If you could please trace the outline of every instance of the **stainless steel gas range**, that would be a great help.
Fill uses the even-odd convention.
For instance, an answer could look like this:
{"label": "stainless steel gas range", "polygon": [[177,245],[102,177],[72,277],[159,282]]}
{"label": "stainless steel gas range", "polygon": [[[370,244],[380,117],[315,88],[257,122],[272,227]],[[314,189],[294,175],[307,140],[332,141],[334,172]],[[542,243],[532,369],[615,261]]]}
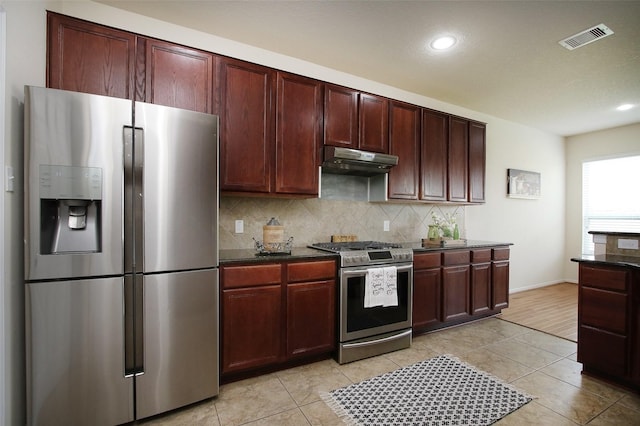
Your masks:
{"label": "stainless steel gas range", "polygon": [[397,244],[373,241],[356,241],[358,242],[320,243],[313,244],[309,247],[339,254],[340,258],[339,279],[339,315],[340,338],[337,362],[341,364],[409,347],[411,343],[413,276],[413,249],[404,248]]}

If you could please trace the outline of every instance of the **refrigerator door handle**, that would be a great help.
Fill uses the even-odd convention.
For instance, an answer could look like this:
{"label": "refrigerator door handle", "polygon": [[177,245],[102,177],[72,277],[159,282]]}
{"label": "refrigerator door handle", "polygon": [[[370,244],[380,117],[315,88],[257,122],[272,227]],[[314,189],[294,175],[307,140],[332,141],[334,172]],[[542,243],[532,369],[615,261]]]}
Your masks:
{"label": "refrigerator door handle", "polygon": [[143,177],[144,133],[143,129],[124,126],[123,133],[124,155],[124,221],[125,243],[124,251],[125,267],[125,273],[138,273],[143,271],[143,212]]}
{"label": "refrigerator door handle", "polygon": [[125,352],[125,377],[129,377],[144,374],[144,353],[143,340],[144,336],[143,319],[143,294],[142,275],[134,276],[128,275],[124,277],[124,310],[125,322],[124,326]]}

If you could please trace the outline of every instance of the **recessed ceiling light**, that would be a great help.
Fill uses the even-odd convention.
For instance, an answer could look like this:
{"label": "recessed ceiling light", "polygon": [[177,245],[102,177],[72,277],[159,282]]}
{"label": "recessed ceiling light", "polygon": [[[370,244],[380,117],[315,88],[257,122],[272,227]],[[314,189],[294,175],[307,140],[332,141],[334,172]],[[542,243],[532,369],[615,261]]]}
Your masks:
{"label": "recessed ceiling light", "polygon": [[616,109],[619,111],[625,111],[630,109],[634,107],[634,105],[632,104],[625,104],[618,106]]}
{"label": "recessed ceiling light", "polygon": [[434,41],[431,42],[430,46],[434,49],[439,50],[443,50],[451,48],[452,46],[456,44],[456,38],[452,36],[444,36],[436,38]]}

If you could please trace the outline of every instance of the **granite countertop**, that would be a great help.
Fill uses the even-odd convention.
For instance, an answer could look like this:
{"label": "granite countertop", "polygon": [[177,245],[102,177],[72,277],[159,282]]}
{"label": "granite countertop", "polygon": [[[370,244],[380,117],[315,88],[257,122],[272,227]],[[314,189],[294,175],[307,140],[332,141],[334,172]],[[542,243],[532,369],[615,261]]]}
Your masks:
{"label": "granite countertop", "polygon": [[[219,254],[220,264],[241,263],[261,263],[285,261],[317,258],[337,258],[338,254],[306,247],[294,247],[290,254],[266,255],[257,255],[256,249],[226,249],[220,250]],[[512,243],[504,243],[485,241],[467,240],[464,245],[450,247],[428,246],[424,247],[421,242],[410,242],[400,243],[403,248],[410,248],[417,252],[437,251],[491,247],[512,245]]]}
{"label": "granite countertop", "polygon": [[261,263],[294,260],[309,258],[337,258],[337,254],[315,249],[304,247],[293,247],[290,254],[258,255],[255,249],[225,249],[219,251],[220,264],[226,264],[236,262],[250,262]]}
{"label": "granite countertop", "polygon": [[629,256],[609,254],[605,254],[603,255],[582,255],[581,257],[577,257],[571,258],[571,261],[576,262],[581,262],[599,264],[613,266],[620,266],[638,268],[640,269],[640,257],[636,256]]}
{"label": "granite countertop", "polygon": [[465,244],[453,246],[446,247],[436,246],[425,246],[420,242],[412,242],[402,243],[403,248],[412,248],[414,252],[435,251],[465,249],[480,248],[502,246],[509,246],[514,244],[512,243],[498,242],[492,241],[470,240],[466,240]]}

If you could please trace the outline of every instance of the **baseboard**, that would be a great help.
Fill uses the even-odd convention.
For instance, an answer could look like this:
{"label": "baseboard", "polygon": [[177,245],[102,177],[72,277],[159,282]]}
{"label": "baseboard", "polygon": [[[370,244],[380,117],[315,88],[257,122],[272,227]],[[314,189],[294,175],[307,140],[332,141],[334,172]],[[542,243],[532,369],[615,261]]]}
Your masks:
{"label": "baseboard", "polygon": [[520,287],[513,289],[511,289],[510,287],[509,294],[513,294],[529,290],[531,290],[545,287],[558,284],[565,283],[577,284],[577,281],[569,280],[560,280],[558,281],[546,282],[524,287]]}

